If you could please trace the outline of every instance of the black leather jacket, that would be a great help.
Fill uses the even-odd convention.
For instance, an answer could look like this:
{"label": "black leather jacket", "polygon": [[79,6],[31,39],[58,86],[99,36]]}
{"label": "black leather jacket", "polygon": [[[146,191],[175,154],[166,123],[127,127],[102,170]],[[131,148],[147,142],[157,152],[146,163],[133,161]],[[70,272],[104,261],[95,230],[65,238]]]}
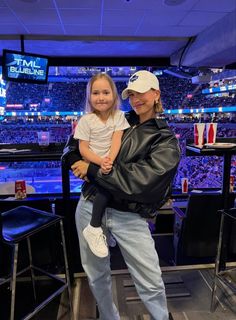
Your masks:
{"label": "black leather jacket", "polygon": [[[122,145],[111,172],[107,175],[101,174],[98,166],[90,163],[87,175],[91,183],[84,183],[82,189],[83,196],[92,201],[96,191],[96,184],[106,189],[112,194],[112,198],[108,206],[123,211],[129,211],[137,213],[144,217],[151,217],[155,215],[157,210],[162,206],[170,195],[171,185],[176,172],[180,158],[180,151],[177,139],[169,128],[165,120],[159,119],[152,119],[140,124],[128,118],[133,126],[125,131],[123,136]],[[63,157],[69,166],[81,158],[78,151],[78,142],[72,138],[67,145]]]}

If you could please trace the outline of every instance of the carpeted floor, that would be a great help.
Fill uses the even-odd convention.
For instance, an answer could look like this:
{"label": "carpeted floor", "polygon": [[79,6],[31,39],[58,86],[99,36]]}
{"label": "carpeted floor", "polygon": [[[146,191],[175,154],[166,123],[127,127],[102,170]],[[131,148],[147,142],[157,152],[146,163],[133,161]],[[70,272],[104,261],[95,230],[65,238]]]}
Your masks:
{"label": "carpeted floor", "polygon": [[[171,320],[236,320],[236,296],[231,293],[225,288],[219,287],[217,293],[217,303],[215,313],[210,313],[211,291],[213,273],[213,269],[203,269],[199,270],[163,271],[163,277],[166,288],[168,307]],[[132,281],[127,271],[123,269],[118,271],[113,271],[112,282],[113,280],[113,293],[114,301],[120,313],[121,320],[151,320],[150,316],[138,296]],[[73,287],[73,303],[75,320],[87,320],[98,319],[98,314],[95,301],[92,295],[88,285],[87,279],[84,274],[77,274],[75,280]],[[60,299],[56,299],[49,304],[49,306],[42,310],[33,320],[70,320],[69,313],[67,292],[65,292]],[[26,293],[26,289],[30,289],[27,284],[21,283],[18,293],[17,313],[16,320],[21,319],[24,312],[32,302],[32,296]],[[0,320],[9,320],[9,296],[2,291],[0,293],[1,304],[0,311]],[[43,295],[51,290],[53,284],[43,281],[40,290],[40,295]]]}
{"label": "carpeted floor", "polygon": [[[171,320],[236,320],[236,310],[232,311],[236,304],[234,299],[224,294],[222,296],[222,291],[218,290],[218,300],[216,309],[214,313],[210,313],[211,291],[211,285],[213,270],[183,270],[185,271],[164,272],[163,276],[166,288],[168,305]],[[130,276],[126,273],[122,274],[117,274],[113,276],[113,290],[114,300],[118,308],[122,320],[151,320],[146,309],[140,300],[137,294]],[[79,293],[77,297],[79,301],[76,313],[76,319],[82,320],[89,319],[96,319],[96,305],[87,283],[86,277],[76,278],[76,284],[75,288]]]}

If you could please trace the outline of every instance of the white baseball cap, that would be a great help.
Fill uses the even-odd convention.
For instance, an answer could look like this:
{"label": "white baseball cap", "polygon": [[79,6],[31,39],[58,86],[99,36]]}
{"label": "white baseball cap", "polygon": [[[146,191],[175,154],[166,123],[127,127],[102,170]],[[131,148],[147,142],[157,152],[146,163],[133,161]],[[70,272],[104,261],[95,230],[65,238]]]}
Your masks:
{"label": "white baseball cap", "polygon": [[123,100],[128,98],[128,91],[131,90],[141,93],[144,93],[152,89],[160,90],[159,86],[159,82],[157,78],[154,74],[150,72],[145,70],[142,70],[135,73],[130,77],[127,88],[123,90],[122,94],[121,95]]}

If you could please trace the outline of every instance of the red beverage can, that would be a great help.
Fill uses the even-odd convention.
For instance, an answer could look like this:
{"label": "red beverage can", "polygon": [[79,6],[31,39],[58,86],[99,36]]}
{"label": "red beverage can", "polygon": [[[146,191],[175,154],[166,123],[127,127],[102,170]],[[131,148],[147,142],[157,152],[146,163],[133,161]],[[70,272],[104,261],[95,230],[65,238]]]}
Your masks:
{"label": "red beverage can", "polygon": [[182,193],[188,193],[188,179],[186,178],[182,178],[181,181],[181,185]]}
{"label": "red beverage can", "polygon": [[232,174],[230,177],[230,186],[229,191],[232,192],[234,191],[234,182],[235,178]]}
{"label": "red beverage can", "polygon": [[22,199],[26,198],[27,194],[26,193],[26,185],[25,180],[19,180],[15,181],[15,198],[18,199]]}

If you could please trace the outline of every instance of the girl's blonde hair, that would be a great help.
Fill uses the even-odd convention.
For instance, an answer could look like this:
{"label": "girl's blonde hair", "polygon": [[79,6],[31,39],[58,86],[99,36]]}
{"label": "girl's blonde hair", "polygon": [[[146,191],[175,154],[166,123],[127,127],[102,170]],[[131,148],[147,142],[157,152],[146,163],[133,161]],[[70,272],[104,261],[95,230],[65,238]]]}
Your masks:
{"label": "girl's blonde hair", "polygon": [[95,81],[99,79],[105,79],[109,82],[112,92],[114,100],[113,103],[111,110],[111,115],[113,115],[118,108],[119,110],[121,103],[121,101],[118,94],[116,86],[113,80],[108,74],[104,73],[99,73],[97,74],[92,76],[87,85],[86,92],[86,97],[85,112],[92,113],[90,112],[96,113],[96,111],[93,107],[91,103],[91,98],[90,100],[91,95],[92,87]]}

